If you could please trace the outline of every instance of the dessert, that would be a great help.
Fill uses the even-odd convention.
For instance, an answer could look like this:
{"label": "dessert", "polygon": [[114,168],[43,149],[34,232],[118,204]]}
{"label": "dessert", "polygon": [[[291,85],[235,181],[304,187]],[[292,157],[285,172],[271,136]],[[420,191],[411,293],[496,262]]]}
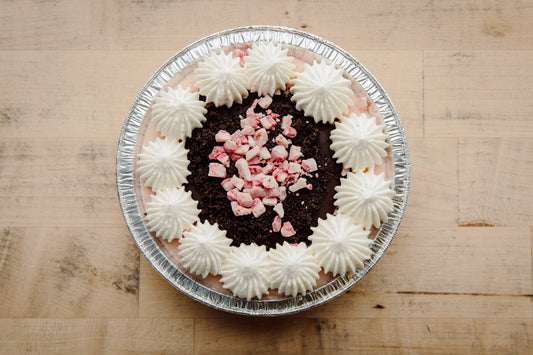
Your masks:
{"label": "dessert", "polygon": [[264,41],[225,49],[205,56],[193,65],[192,78],[162,89],[152,105],[152,118],[157,134],[144,144],[137,162],[137,172],[146,196],[146,224],[155,237],[176,245],[176,259],[189,273],[213,280],[236,297],[248,299],[268,297],[273,294],[285,297],[304,295],[317,287],[321,278],[357,272],[371,255],[370,231],[381,226],[392,209],[392,182],[386,179],[381,166],[390,152],[385,126],[369,113],[370,101],[353,90],[354,84],[344,72],[318,56],[308,63],[291,55],[291,47]]}

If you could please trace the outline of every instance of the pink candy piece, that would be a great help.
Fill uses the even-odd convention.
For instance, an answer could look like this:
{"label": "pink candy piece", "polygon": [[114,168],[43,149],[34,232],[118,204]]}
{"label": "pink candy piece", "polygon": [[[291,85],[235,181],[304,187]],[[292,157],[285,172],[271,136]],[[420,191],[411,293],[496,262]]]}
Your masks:
{"label": "pink candy piece", "polygon": [[273,176],[266,176],[263,180],[263,186],[268,189],[272,189],[278,187],[278,184],[276,180]]}
{"label": "pink candy piece", "polygon": [[256,131],[254,138],[256,145],[263,146],[267,143],[268,139],[268,134],[265,128],[263,128]]}
{"label": "pink candy piece", "polygon": [[271,154],[268,148],[266,147],[261,147],[260,150],[259,157],[262,159],[267,160],[271,158]]}
{"label": "pink candy piece", "polygon": [[274,232],[279,232],[281,229],[282,220],[281,219],[279,216],[276,216],[273,221],[272,224],[272,228]]}
{"label": "pink candy piece", "polygon": [[220,143],[225,142],[231,139],[231,137],[230,133],[224,130],[220,130],[215,136],[215,138],[216,142]]}
{"label": "pink candy piece", "polygon": [[275,139],[276,144],[283,146],[286,148],[289,146],[289,142],[283,135],[279,134]]}
{"label": "pink candy piece", "polygon": [[290,222],[284,222],[281,228],[281,233],[283,237],[288,237],[292,236],[296,234],[296,232]]}
{"label": "pink candy piece", "polygon": [[293,127],[288,127],[282,131],[282,134],[287,137],[289,138],[293,138],[296,137],[297,133],[296,129]]}
{"label": "pink candy piece", "polygon": [[242,178],[249,181],[252,180],[252,175],[249,168],[248,163],[245,159],[241,158],[242,159],[237,160],[235,164],[241,178]]}
{"label": "pink candy piece", "polygon": [[225,178],[221,183],[221,184],[225,191],[229,191],[236,187],[232,184],[232,179],[230,178]]}
{"label": "pink candy piece", "polygon": [[237,146],[237,143],[231,140],[229,140],[225,142],[223,146],[224,150],[228,153],[232,153],[236,150]]}
{"label": "pink candy piece", "polygon": [[239,216],[248,215],[252,213],[252,209],[250,208],[246,208],[238,204],[237,202],[233,201],[231,203],[232,210],[235,216]]}
{"label": "pink candy piece", "polygon": [[238,192],[237,195],[237,203],[242,206],[248,208],[252,207],[253,201],[253,199],[250,193],[242,192]]}
{"label": "pink candy piece", "polygon": [[273,128],[277,123],[275,119],[271,116],[270,115],[268,116],[262,117],[260,120],[261,124],[265,129],[269,130]]}
{"label": "pink candy piece", "polygon": [[288,128],[292,125],[292,118],[294,118],[290,115],[287,115],[282,117],[282,121],[281,126],[282,130],[284,130]]}
{"label": "pink candy piece", "polygon": [[272,103],[272,99],[269,95],[265,95],[265,96],[260,98],[258,102],[259,106],[264,109],[267,109],[270,105]]}
{"label": "pink candy piece", "polygon": [[251,197],[255,199],[265,197],[266,193],[264,189],[258,186],[255,186],[251,188],[249,194],[250,192]]}
{"label": "pink candy piece", "polygon": [[291,161],[295,161],[299,159],[303,156],[303,153],[301,151],[301,147],[293,145],[290,148],[289,154],[289,158],[287,158]]}
{"label": "pink candy piece", "polygon": [[271,206],[275,206],[277,203],[277,198],[275,197],[264,197],[263,199],[262,197],[262,202],[264,205]]}
{"label": "pink candy piece", "polygon": [[302,168],[307,172],[313,172],[317,170],[317,164],[314,158],[309,158],[311,159],[306,159],[302,161]]}
{"label": "pink candy piece", "polygon": [[225,178],[226,176],[226,169],[222,164],[216,163],[210,163],[209,165],[209,169],[208,176],[213,177],[221,178]]}
{"label": "pink candy piece", "polygon": [[248,152],[249,148],[250,147],[246,144],[242,144],[235,149],[234,154],[243,155],[244,155]]}
{"label": "pink candy piece", "polygon": [[241,129],[242,134],[246,136],[254,135],[255,133],[255,129],[253,127],[249,126],[246,126]]}
{"label": "pink candy piece", "polygon": [[227,192],[227,196],[230,201],[237,201],[237,195],[238,191],[237,189],[233,189]]}
{"label": "pink candy piece", "polygon": [[229,157],[226,153],[223,146],[215,146],[212,151],[208,158],[211,160],[216,160],[220,161],[223,165],[229,161]]}
{"label": "pink candy piece", "polygon": [[301,171],[301,165],[298,163],[290,162],[292,163],[289,163],[288,173],[291,174],[299,174]]}
{"label": "pink candy piece", "polygon": [[272,149],[271,154],[272,159],[276,160],[281,161],[285,160],[288,156],[288,153],[285,147],[281,145],[277,145]]}

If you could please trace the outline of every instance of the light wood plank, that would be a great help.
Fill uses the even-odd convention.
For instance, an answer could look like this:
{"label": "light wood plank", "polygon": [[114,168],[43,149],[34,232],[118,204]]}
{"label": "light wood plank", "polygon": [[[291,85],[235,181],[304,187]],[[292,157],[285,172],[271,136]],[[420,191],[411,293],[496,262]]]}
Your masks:
{"label": "light wood plank", "polygon": [[398,112],[407,135],[408,141],[412,138],[423,136],[423,51],[375,51],[361,50],[356,46],[344,48],[360,61],[376,78],[381,83],[385,90],[389,95]]}
{"label": "light wood plank", "polygon": [[456,226],[458,218],[457,185],[457,140],[452,138],[436,139],[423,139],[415,138],[408,140],[411,164],[411,174],[409,194],[405,213],[401,225],[406,227],[415,226],[420,226],[422,221],[425,225],[440,226]]}
{"label": "light wood plank", "polygon": [[533,178],[533,141],[529,138],[465,138],[459,140],[459,157],[458,161],[459,169],[458,177],[459,185],[458,192],[460,217],[459,224],[465,226],[485,225],[490,226],[533,226],[533,189],[531,189],[531,182]]}
{"label": "light wood plank", "polygon": [[0,232],[0,299],[0,317],[64,317],[114,317],[131,318],[137,316],[138,302],[139,252],[130,235],[125,227],[101,227],[94,225],[90,228],[70,228],[62,226],[50,227],[15,227],[4,225]]}
{"label": "light wood plank", "polygon": [[[297,316],[302,317],[333,318],[337,319],[354,317],[375,318],[391,317],[430,318],[446,317],[459,319],[476,317],[521,319],[533,317],[532,298],[531,234],[529,228],[446,228],[442,229],[422,228],[401,228],[384,256],[370,272],[346,294],[340,296],[328,304]],[[224,313],[212,310],[186,297],[167,283],[146,261],[141,260],[139,315],[145,317],[179,317],[216,318],[225,317]],[[506,245],[515,245],[511,251]]]}
{"label": "light wood plank", "polygon": [[[213,320],[214,319],[199,320],[195,321],[195,351],[201,353],[212,353],[222,348],[233,353],[243,353],[251,349],[257,354],[278,353],[305,354],[314,353],[377,353],[392,354],[405,353],[458,354],[507,352],[512,353],[527,353],[531,351],[533,320],[451,319],[446,318],[428,319],[414,319],[407,317],[400,319],[363,319],[357,318],[339,321],[326,319],[302,319],[289,317],[282,319],[265,319],[229,318]],[[239,339],[231,342],[227,339]]]}
{"label": "light wood plank", "polygon": [[0,224],[14,226],[35,226],[100,225],[121,226],[123,219],[117,197],[115,177],[115,159],[117,139],[100,139],[94,138],[78,139],[66,138],[37,138],[29,141],[17,138],[4,138],[0,144],[0,192],[3,202],[0,206]]}
{"label": "light wood plank", "polygon": [[157,353],[193,354],[193,321],[189,319],[159,320],[151,319],[106,319],[0,319],[0,353],[74,353],[93,354],[97,353],[106,354]]}
{"label": "light wood plank", "polygon": [[533,51],[427,51],[424,58],[424,92],[425,136],[472,137],[502,136],[509,137],[532,137],[533,123],[531,116],[533,109],[533,102],[530,98],[533,94]]}
{"label": "light wood plank", "polygon": [[69,51],[0,51],[0,76],[3,80],[3,84],[0,88],[0,135],[4,137],[70,137],[85,138],[90,137],[107,138],[116,144],[127,113],[138,92],[156,69],[172,54],[168,51],[157,52],[143,51],[120,52],[110,51],[105,52]]}
{"label": "light wood plank", "polygon": [[19,0],[15,1],[0,1],[0,50],[33,49],[88,49],[90,44],[91,18],[87,15],[91,9],[91,2],[80,0],[73,1],[69,0],[48,1],[28,0]]}
{"label": "light wood plank", "polygon": [[[344,47],[351,44],[361,49],[415,50],[426,49],[531,49],[533,30],[530,20],[533,15],[533,8],[528,1],[520,0],[503,3],[499,2],[446,0],[437,2],[401,1],[390,0],[365,6],[358,2],[333,3],[326,1],[301,2],[296,0],[267,2],[254,0],[245,2],[237,0],[222,1],[208,0],[189,2],[159,0],[121,1],[117,4],[98,3],[93,15],[101,17],[94,21],[96,27],[104,23],[106,28],[103,32],[93,29],[92,48],[157,49],[180,48],[198,38],[220,30],[252,24],[279,25],[302,29],[322,36]],[[193,13],[202,13],[201,26],[198,25],[198,18]]]}

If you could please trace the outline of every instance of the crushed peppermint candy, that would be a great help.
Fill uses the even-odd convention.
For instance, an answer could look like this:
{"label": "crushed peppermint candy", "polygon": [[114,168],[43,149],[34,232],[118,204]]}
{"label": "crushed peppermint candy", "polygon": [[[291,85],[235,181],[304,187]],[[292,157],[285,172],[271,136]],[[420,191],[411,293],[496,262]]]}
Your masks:
{"label": "crushed peppermint candy", "polygon": [[[314,158],[304,159],[301,147],[292,144],[291,139],[297,136],[297,131],[292,125],[292,115],[281,116],[267,109],[272,102],[272,97],[266,95],[254,100],[253,104],[246,110],[246,117],[239,116],[241,128],[232,133],[220,129],[215,135],[215,141],[221,145],[216,145],[209,156],[210,161],[208,176],[222,179],[221,186],[227,193],[227,197],[230,202],[234,216],[252,215],[257,218],[266,212],[267,208],[272,207],[277,214],[272,223],[272,231],[280,232],[283,237],[295,236],[296,232],[290,221],[283,222],[284,213],[283,202],[286,198],[288,193],[294,193],[302,189],[312,190],[312,184],[308,183],[304,176],[312,176],[308,173],[317,171],[317,164]],[[233,163],[238,175],[226,177],[226,170]],[[269,133],[279,124],[282,132],[275,137],[269,137]],[[257,106],[266,109],[266,113],[258,113],[254,111]],[[270,149],[265,145],[270,141],[275,142],[274,146]]]}

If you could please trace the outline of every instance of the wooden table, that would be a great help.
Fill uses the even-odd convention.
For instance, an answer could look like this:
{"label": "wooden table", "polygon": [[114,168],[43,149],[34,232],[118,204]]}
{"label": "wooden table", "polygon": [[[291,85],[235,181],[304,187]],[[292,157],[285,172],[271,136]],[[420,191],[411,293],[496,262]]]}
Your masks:
{"label": "wooden table", "polygon": [[[384,1],[375,3],[346,1],[154,1],[6,0],[0,2],[0,333],[0,352],[117,353],[143,352],[166,353],[351,353],[527,353],[533,351],[532,227],[533,223],[533,5],[530,1]],[[346,294],[319,308],[287,317],[264,319],[229,315],[198,304],[169,286],[141,256],[124,222],[118,202],[115,183],[115,153],[122,124],[135,95],[156,68],[183,46],[211,32],[249,24],[273,24],[303,29],[329,39],[354,54],[381,82],[395,103],[406,128],[412,163],[411,189],[406,213],[395,240],[375,268]]]}

